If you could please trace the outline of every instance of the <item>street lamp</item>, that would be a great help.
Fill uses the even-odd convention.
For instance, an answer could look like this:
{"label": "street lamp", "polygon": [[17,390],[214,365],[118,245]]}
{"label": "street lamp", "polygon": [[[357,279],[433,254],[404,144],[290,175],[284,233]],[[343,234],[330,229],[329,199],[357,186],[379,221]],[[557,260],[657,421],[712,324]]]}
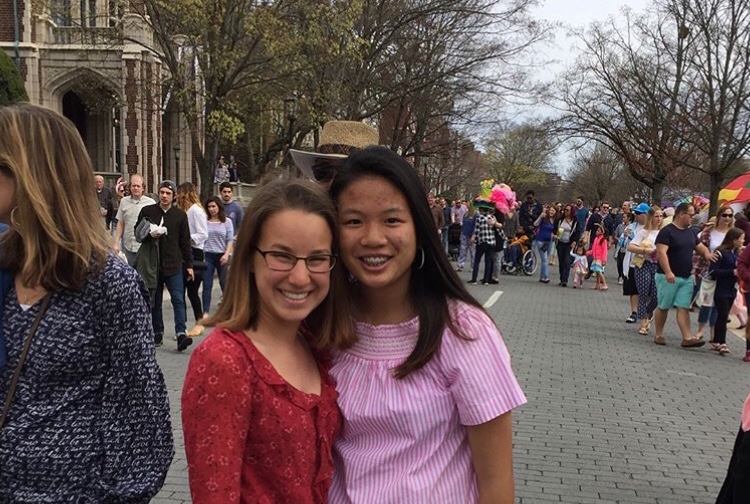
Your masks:
{"label": "street lamp", "polygon": [[175,184],[179,185],[179,170],[180,152],[181,148],[178,140],[173,147],[174,152],[175,164]]}
{"label": "street lamp", "polygon": [[292,146],[293,128],[296,118],[297,98],[296,93],[292,93],[284,99],[284,115],[289,124],[285,142],[286,146],[282,161],[288,168],[292,165],[289,151]]}
{"label": "street lamp", "polygon": [[293,126],[296,119],[297,99],[296,93],[292,93],[284,99],[284,114],[289,124],[287,136],[287,143],[291,144],[292,140],[293,132]]}

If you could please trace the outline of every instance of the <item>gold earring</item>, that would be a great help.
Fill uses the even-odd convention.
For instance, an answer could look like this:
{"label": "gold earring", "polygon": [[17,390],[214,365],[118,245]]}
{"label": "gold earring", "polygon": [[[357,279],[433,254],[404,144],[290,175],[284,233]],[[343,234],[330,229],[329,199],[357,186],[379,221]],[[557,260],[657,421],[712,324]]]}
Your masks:
{"label": "gold earring", "polygon": [[16,222],[15,215],[16,210],[17,212],[18,207],[16,206],[11,210],[10,215],[10,221],[14,228],[18,229],[19,227],[18,223]]}

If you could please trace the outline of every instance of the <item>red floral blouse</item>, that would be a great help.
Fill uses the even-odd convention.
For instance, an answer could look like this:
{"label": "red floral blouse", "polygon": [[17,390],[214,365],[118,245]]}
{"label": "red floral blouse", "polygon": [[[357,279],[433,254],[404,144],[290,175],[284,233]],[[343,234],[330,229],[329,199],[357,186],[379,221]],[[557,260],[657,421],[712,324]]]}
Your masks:
{"label": "red floral blouse", "polygon": [[325,503],[333,475],[332,446],[341,425],[341,417],[336,402],[337,394],[326,370],[319,364],[322,380],[321,395],[308,394],[298,390],[287,383],[244,333],[216,328],[192,354],[182,392],[182,420],[193,504],[251,504],[308,504]]}

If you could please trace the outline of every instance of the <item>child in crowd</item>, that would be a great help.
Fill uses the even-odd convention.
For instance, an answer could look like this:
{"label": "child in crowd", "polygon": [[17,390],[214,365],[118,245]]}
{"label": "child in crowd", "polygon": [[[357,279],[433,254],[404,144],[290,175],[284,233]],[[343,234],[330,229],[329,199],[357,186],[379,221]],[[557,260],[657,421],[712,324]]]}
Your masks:
{"label": "child in crowd", "polygon": [[574,274],[573,279],[573,288],[582,288],[585,275],[588,273],[588,261],[586,255],[586,251],[584,246],[578,245],[571,255],[573,262],[572,266]]}
{"label": "child in crowd", "polygon": [[721,244],[716,250],[721,255],[716,262],[709,264],[708,275],[713,277],[716,281],[714,296],[714,305],[717,312],[717,317],[714,329],[714,338],[711,344],[711,349],[722,355],[730,354],[726,342],[727,323],[730,309],[734,302],[737,292],[736,286],[737,282],[737,256],[744,243],[744,234],[740,228],[732,227],[727,232]]}
{"label": "child in crowd", "polygon": [[596,235],[594,239],[591,251],[593,260],[591,268],[596,277],[596,284],[591,288],[606,291],[608,288],[604,274],[604,269],[607,263],[608,251],[608,238],[605,227],[601,223],[596,225]]}
{"label": "child in crowd", "polygon": [[342,424],[333,382],[328,375],[325,356],[320,350],[330,345],[348,345],[346,338],[353,335],[345,292],[346,278],[334,255],[338,232],[333,205],[324,190],[312,182],[276,180],[261,188],[250,204],[239,231],[227,288],[217,313],[208,317],[204,324],[218,326],[194,352],[187,371],[182,392],[182,419],[192,501],[196,504],[222,504],[233,502],[325,504],[333,475],[332,446]]}

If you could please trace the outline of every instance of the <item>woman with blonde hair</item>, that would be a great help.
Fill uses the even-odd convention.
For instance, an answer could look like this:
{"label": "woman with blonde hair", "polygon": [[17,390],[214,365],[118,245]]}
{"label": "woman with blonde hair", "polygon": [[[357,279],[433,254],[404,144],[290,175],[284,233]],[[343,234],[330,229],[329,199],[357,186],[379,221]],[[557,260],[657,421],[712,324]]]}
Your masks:
{"label": "woman with blonde hair", "polygon": [[[708,270],[709,262],[696,253],[693,258],[693,270],[698,291],[697,302],[699,306],[698,329],[695,335],[695,339],[701,339],[706,326],[709,325],[711,349],[716,350],[719,345],[714,342],[713,334],[717,319],[717,312],[714,307],[714,291],[715,283],[711,282],[711,287],[707,289],[708,281],[704,286],[702,281]],[[734,212],[731,206],[725,205],[718,208],[715,216],[711,217],[699,234],[699,239],[712,253],[721,245],[727,233],[734,225]]]}
{"label": "woman with blonde hair", "polygon": [[645,336],[649,334],[650,321],[657,306],[657,295],[655,277],[657,269],[656,246],[656,237],[662,226],[663,213],[660,207],[653,205],[648,210],[646,223],[642,229],[637,232],[625,249],[635,255],[631,258],[638,294],[637,317],[640,322],[638,333]]}
{"label": "woman with blonde hair", "polygon": [[109,252],[109,238],[101,223],[98,201],[91,182],[92,168],[84,145],[74,125],[57,112],[26,104],[0,107],[0,220],[11,223],[0,241],[0,281],[2,297],[0,351],[0,388],[5,404],[0,420],[1,502],[99,502],[146,503],[160,490],[174,454],[166,386],[154,355],[148,291],[135,270]]}
{"label": "woman with blonde hair", "polygon": [[[208,237],[207,213],[200,203],[199,196],[195,187],[191,182],[185,182],[178,187],[176,195],[177,206],[187,214],[189,228],[194,270],[198,270],[200,265],[205,265],[204,247]],[[201,322],[203,315],[202,299],[199,292],[203,275],[201,271],[201,274],[195,274],[193,280],[185,276],[185,284],[187,295],[192,307],[196,324],[194,328],[186,332],[188,336],[192,337],[201,335],[204,328]]]}

